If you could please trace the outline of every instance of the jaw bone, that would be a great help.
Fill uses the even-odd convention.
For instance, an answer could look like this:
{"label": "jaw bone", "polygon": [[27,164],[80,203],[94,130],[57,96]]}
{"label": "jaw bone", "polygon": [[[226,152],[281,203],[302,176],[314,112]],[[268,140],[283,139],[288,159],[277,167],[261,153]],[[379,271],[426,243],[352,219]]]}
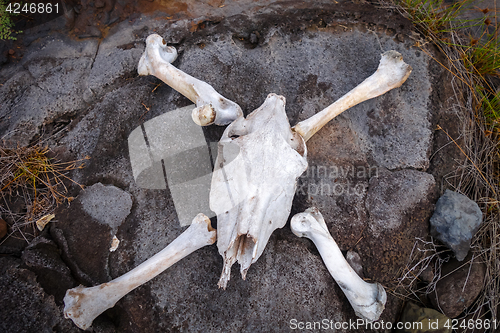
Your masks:
{"label": "jaw bone", "polygon": [[367,283],[359,277],[345,259],[336,243],[329,232],[322,215],[317,208],[313,207],[306,210],[305,212],[294,215],[291,220],[291,228],[293,233],[299,237],[305,237],[311,239],[317,247],[324,262],[328,270],[348,299],[354,310],[357,316],[371,322],[378,320],[384,309],[387,298],[384,288],[378,283]]}
{"label": "jaw bone", "polygon": [[234,262],[239,261],[242,276],[244,279],[249,266],[256,261],[262,253],[272,232],[276,229],[285,226],[289,214],[296,187],[296,179],[307,169],[306,147],[302,138],[291,130],[285,111],[285,98],[271,93],[260,108],[254,111],[246,118],[240,117],[226,128],[219,143],[218,154],[213,175],[210,196],[210,208],[217,214],[218,224],[218,249],[224,260],[224,267],[219,283],[219,287],[225,288],[230,277],[231,266]]}
{"label": "jaw bone", "polygon": [[64,300],[65,305],[64,310],[65,317],[71,319],[80,328],[84,330],[91,326],[94,319],[106,310],[113,307],[118,300],[137,287],[147,282],[181,259],[198,249],[204,246],[213,244],[216,239],[216,231],[211,227],[210,220],[203,214],[198,214],[194,219],[191,225],[179,236],[164,249],[129,272],[109,282],[94,287],[86,288],[82,286],[67,290]]}
{"label": "jaw bone", "polygon": [[241,108],[237,104],[222,96],[210,85],[191,76],[179,70],[171,64],[177,57],[177,50],[173,47],[167,47],[163,38],[156,34],[151,34],[146,41],[146,49],[139,62],[138,69],[139,75],[153,75],[160,79],[168,85],[195,103],[197,107],[192,112],[192,118],[198,125],[205,126],[214,123],[218,125],[226,125],[243,115]]}
{"label": "jaw bone", "polygon": [[406,80],[412,71],[412,67],[404,62],[401,54],[396,51],[392,50],[384,53],[382,55],[377,71],[357,86],[334,103],[315,115],[297,124],[293,129],[303,137],[306,142],[314,134],[331,120],[347,109],[369,99],[379,96],[389,91],[402,85]]}

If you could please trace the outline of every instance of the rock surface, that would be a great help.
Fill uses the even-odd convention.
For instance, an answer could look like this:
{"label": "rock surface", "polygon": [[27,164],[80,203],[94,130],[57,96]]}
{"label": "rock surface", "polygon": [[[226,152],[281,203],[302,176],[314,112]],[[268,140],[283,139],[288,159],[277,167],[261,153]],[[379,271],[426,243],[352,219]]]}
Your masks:
{"label": "rock surface", "polygon": [[[410,23],[395,13],[366,4],[326,1],[321,3],[257,1],[244,13],[232,5],[214,10],[219,14],[175,21],[141,16],[113,26],[101,41],[94,39],[74,40],[59,32],[26,41],[25,55],[19,63],[12,62],[0,69],[0,133],[12,143],[27,144],[43,134],[62,160],[90,157],[85,168],[72,171],[71,178],[88,188],[71,187],[71,194],[78,199],[56,210],[57,222],[47,225],[46,239],[20,250],[27,267],[22,272],[32,280],[14,287],[32,290],[34,301],[21,312],[34,323],[17,323],[27,331],[36,324],[43,330],[75,331],[72,321],[61,319],[60,296],[71,283],[92,286],[119,277],[165,247],[182,232],[169,188],[145,189],[134,183],[127,142],[129,134],[148,120],[192,103],[153,77],[140,77],[134,72],[147,35],[157,32],[180,51],[175,66],[209,83],[224,96],[239,103],[246,114],[260,106],[270,91],[287,97],[286,113],[292,125],[327,106],[376,71],[381,53],[392,48],[400,52],[414,70],[404,86],[355,107],[335,119],[308,141],[309,170],[300,178],[291,215],[314,205],[320,209],[331,233],[342,251],[354,250],[360,255],[365,277],[391,287],[408,257],[416,237],[426,237],[435,197],[434,177],[426,172],[433,149],[433,130],[440,99],[434,95],[442,85],[438,66],[431,71],[430,58],[413,46]],[[143,332],[200,331],[282,332],[290,329],[292,322],[316,322],[325,318],[337,323],[357,319],[344,295],[329,274],[312,242],[295,237],[287,227],[275,231],[261,257],[249,270],[246,281],[240,280],[237,265],[233,268],[233,278],[224,292],[216,287],[223,264],[215,246],[202,248],[128,295],[93,322],[95,331]],[[395,322],[401,309],[401,301],[390,294],[381,320]],[[224,128],[208,127],[203,129],[207,143],[218,141]],[[62,277],[59,289],[36,278],[35,274]],[[121,245],[112,253],[109,249],[115,234]],[[1,279],[13,279],[7,270],[2,270]],[[51,314],[41,319],[33,309]],[[21,301],[12,306],[22,309],[25,303]],[[48,257],[47,265],[39,263]]]}
{"label": "rock surface", "polygon": [[447,189],[446,192],[441,196],[437,202],[435,211],[430,220],[431,230],[432,236],[437,238],[453,251],[457,260],[460,261],[464,260],[470,248],[470,242],[482,223],[482,212],[477,204],[464,195]]}
{"label": "rock surface", "polygon": [[486,271],[486,266],[481,262],[479,258],[475,258],[470,254],[463,263],[453,259],[449,262],[443,265],[441,269],[441,277],[437,284],[434,292],[429,295],[429,297],[434,306],[445,314],[448,318],[455,318],[460,315],[463,311],[473,303],[482,289]]}

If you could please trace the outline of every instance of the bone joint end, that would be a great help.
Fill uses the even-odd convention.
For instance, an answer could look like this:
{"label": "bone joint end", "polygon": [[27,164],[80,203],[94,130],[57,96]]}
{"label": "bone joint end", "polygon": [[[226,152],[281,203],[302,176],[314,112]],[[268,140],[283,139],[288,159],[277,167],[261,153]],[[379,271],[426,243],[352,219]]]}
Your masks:
{"label": "bone joint end", "polygon": [[204,106],[194,108],[192,112],[192,118],[195,123],[200,126],[207,126],[213,124],[216,118],[216,113],[213,107],[209,104],[202,105]]}

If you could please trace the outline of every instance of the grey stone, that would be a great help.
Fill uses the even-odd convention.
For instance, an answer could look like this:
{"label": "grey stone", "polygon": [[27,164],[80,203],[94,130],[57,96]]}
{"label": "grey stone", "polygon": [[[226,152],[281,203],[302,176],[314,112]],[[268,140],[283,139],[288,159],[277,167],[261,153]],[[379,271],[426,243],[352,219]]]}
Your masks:
{"label": "grey stone", "polygon": [[118,228],[129,214],[132,207],[132,199],[130,194],[112,185],[105,185],[98,183],[87,188],[79,197],[83,210],[94,219],[103,224],[109,225],[115,234]]}
{"label": "grey stone", "polygon": [[[4,85],[0,87],[0,112],[0,116],[9,121],[0,124],[0,130],[6,134],[3,138],[21,145],[27,145],[40,130],[41,126],[52,123],[56,119],[68,115],[72,116],[87,105],[82,97],[83,85],[81,78],[87,75],[97,43],[87,42],[78,43],[66,37],[56,38],[50,36],[32,44],[29,49],[27,56],[23,58],[21,64],[11,64],[7,70],[13,70],[16,74],[7,79]],[[25,110],[23,113],[18,110]]]}
{"label": "grey stone", "polygon": [[415,206],[421,202],[423,198],[427,198],[434,189],[435,184],[434,177],[429,174],[413,170],[404,170],[392,172],[381,170],[380,175],[371,179],[366,201],[366,205],[370,215],[370,228],[374,235],[378,236],[385,232],[400,227],[409,211],[413,210]]}
{"label": "grey stone", "polygon": [[442,242],[453,251],[457,259],[461,261],[466,257],[470,247],[470,243],[472,238],[480,227],[482,220],[482,212],[477,204],[464,195],[447,189],[444,194],[439,199],[436,204],[436,208],[434,213],[430,220],[431,228],[431,234]]}
{"label": "grey stone", "polygon": [[434,179],[432,175],[416,170],[405,169],[397,171],[380,170],[379,176],[371,178],[365,203],[368,217],[366,229],[370,231],[358,242],[355,248],[365,263],[364,268],[365,274],[378,282],[389,281],[403,270],[413,249],[416,238],[425,238],[428,234],[428,220],[432,212],[432,203],[435,199],[436,193]]}

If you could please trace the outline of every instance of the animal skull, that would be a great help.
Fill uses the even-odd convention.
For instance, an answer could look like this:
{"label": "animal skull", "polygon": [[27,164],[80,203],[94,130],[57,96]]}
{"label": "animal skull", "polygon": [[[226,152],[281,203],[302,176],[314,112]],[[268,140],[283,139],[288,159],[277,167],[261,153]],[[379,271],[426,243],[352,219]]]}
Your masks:
{"label": "animal skull", "polygon": [[263,105],[253,112],[246,118],[240,117],[227,127],[219,141],[218,152],[210,193],[210,208],[217,214],[218,228],[218,249],[224,260],[224,267],[218,286],[225,288],[230,277],[231,266],[238,260],[242,277],[245,278],[247,270],[261,255],[272,232],[285,225],[290,212],[298,178],[307,169],[306,146],[301,136],[291,130],[285,111],[285,98],[274,94],[269,94]]}
{"label": "animal skull", "polygon": [[387,298],[384,288],[378,283],[367,283],[359,277],[345,259],[335,241],[331,236],[322,215],[317,208],[313,207],[306,210],[305,212],[294,215],[291,220],[291,228],[293,233],[299,237],[306,237],[312,240],[318,249],[323,260],[328,270],[348,299],[356,314],[358,316],[370,322],[378,320],[384,309]]}
{"label": "animal skull", "polygon": [[191,225],[179,236],[164,249],[129,272],[109,282],[96,286],[88,288],[81,286],[67,290],[64,300],[65,305],[64,310],[64,314],[66,318],[70,318],[78,327],[84,330],[90,327],[94,319],[106,310],[113,307],[117,301],[134,289],[150,280],[186,256],[200,248],[214,243],[216,239],[216,231],[212,228],[208,217],[200,213],[194,219]]}

